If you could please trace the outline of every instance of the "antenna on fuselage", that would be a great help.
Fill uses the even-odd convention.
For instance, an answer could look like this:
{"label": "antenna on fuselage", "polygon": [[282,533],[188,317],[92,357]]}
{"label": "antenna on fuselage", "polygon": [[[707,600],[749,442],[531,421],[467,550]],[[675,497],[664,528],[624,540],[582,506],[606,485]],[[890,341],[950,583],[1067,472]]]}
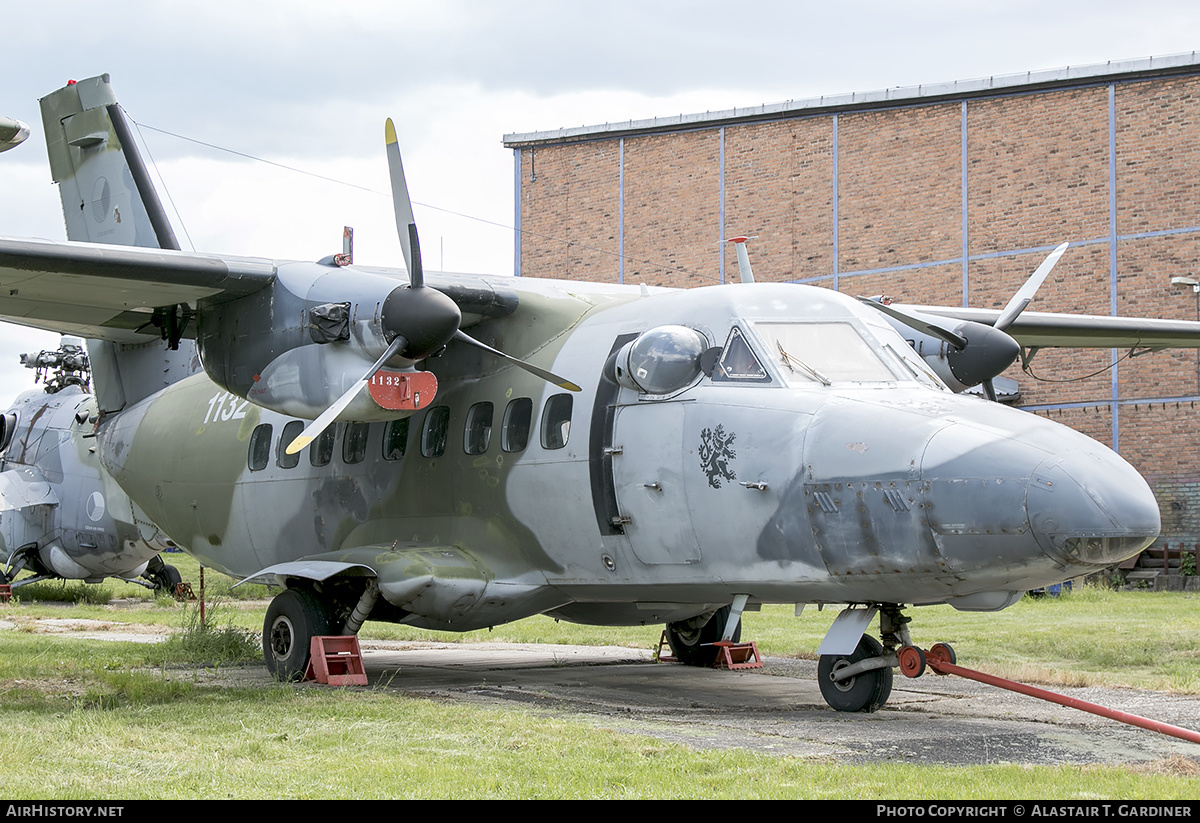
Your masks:
{"label": "antenna on fuselage", "polygon": [[751,283],[755,282],[745,243],[749,240],[758,237],[739,236],[737,237],[729,238],[726,242],[735,244],[739,271],[740,281],[743,283]]}

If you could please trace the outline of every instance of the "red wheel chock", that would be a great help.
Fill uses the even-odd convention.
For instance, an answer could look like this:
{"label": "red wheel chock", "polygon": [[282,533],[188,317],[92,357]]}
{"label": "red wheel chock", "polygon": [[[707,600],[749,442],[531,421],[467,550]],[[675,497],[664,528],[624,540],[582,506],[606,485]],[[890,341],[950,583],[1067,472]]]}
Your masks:
{"label": "red wheel chock", "polygon": [[755,643],[751,642],[736,643],[728,641],[718,641],[713,644],[718,650],[718,655],[713,667],[734,670],[756,668],[762,668],[763,664]]}
{"label": "red wheel chock", "polygon": [[347,636],[317,636],[312,638],[310,648],[310,661],[303,679],[324,684],[338,686],[354,685],[367,686],[367,679],[363,665],[359,643],[356,634]]}
{"label": "red wheel chock", "polygon": [[[655,662],[678,662],[678,659],[674,657],[670,650],[667,633],[664,629],[660,636],[660,640],[654,658]],[[664,649],[668,650],[664,653]]]}
{"label": "red wheel chock", "polygon": [[924,663],[938,675],[955,675],[1100,716],[1195,743],[1200,743],[1200,732],[1195,731],[1109,708],[1032,686],[956,665],[955,653],[949,645],[940,643],[933,645],[927,653],[915,647],[903,647],[898,653],[900,671],[907,676],[915,677],[924,671]]}
{"label": "red wheel chock", "polygon": [[11,597],[11,585],[7,584],[0,585],[0,603],[6,603],[10,601]]}
{"label": "red wheel chock", "polygon": [[[718,655],[713,665],[714,668],[735,670],[764,667],[755,642],[734,643],[727,641],[718,641],[712,644],[718,649]],[[677,658],[671,654],[667,637],[667,633],[664,629],[661,635],[657,650],[654,657],[656,662],[679,662]]]}

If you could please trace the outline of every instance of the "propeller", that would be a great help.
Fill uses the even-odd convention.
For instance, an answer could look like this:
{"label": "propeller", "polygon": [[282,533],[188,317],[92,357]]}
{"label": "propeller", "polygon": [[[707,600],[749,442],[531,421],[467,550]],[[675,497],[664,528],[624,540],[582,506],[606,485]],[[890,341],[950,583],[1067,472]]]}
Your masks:
{"label": "propeller", "polygon": [[316,439],[361,392],[373,376],[388,360],[398,356],[413,362],[422,360],[442,349],[453,339],[495,355],[550,383],[570,391],[581,391],[579,386],[546,370],[504,353],[472,338],[461,330],[461,311],[452,299],[438,290],[425,286],[418,235],[393,122],[389,117],[385,125],[385,139],[397,229],[410,282],[390,292],[382,303],[380,323],[388,347],[363,376],[303,430],[286,449],[287,454],[295,454]]}
{"label": "propeller", "polygon": [[1010,327],[1020,314],[1029,304],[1047,276],[1057,263],[1059,259],[1068,247],[1069,243],[1063,243],[1056,248],[1051,253],[1010,300],[992,327],[1003,331]]}
{"label": "propeller", "polygon": [[945,359],[952,376],[965,388],[981,384],[988,399],[997,400],[993,380],[1013,363],[1020,354],[1021,345],[1006,332],[1033,299],[1035,294],[1070,244],[1064,243],[1053,250],[1008,302],[993,325],[964,320],[952,329],[942,325],[941,319],[909,310],[905,310],[866,298],[859,299],[915,330],[943,341],[949,346]]}

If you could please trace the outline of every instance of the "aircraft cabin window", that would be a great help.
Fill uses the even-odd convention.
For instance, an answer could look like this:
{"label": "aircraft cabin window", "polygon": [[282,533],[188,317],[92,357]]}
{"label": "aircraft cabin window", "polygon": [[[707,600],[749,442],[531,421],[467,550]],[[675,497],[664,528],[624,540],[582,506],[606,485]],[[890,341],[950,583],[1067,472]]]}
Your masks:
{"label": "aircraft cabin window", "polygon": [[270,460],[270,450],[272,435],[272,426],[268,424],[260,424],[253,430],[249,443],[248,466],[251,471],[259,471],[266,468]]}
{"label": "aircraft cabin window", "polygon": [[310,455],[310,464],[315,467],[321,467],[330,463],[333,453],[336,430],[336,424],[331,424],[309,445]]}
{"label": "aircraft cabin window", "polygon": [[734,325],[710,378],[715,382],[736,382],[769,383],[771,379],[770,374],[763,367],[745,339],[741,329]]}
{"label": "aircraft cabin window", "polygon": [[511,400],[505,410],[502,423],[501,446],[504,451],[509,453],[523,451],[528,443],[532,414],[532,399],[527,397],[522,397]]}
{"label": "aircraft cabin window", "polygon": [[542,416],[541,431],[541,443],[544,448],[553,450],[562,448],[566,445],[569,435],[572,407],[572,397],[568,394],[558,394],[553,396],[548,400]]}
{"label": "aircraft cabin window", "polygon": [[289,469],[297,466],[300,458],[299,452],[290,455],[286,453],[286,449],[303,430],[305,426],[303,421],[294,420],[289,422],[285,425],[278,444],[276,460],[279,467]]}
{"label": "aircraft cabin window", "polygon": [[486,452],[490,443],[493,415],[493,404],[489,402],[482,402],[472,405],[468,412],[466,425],[464,433],[464,449],[467,454],[478,455]]}
{"label": "aircraft cabin window", "polygon": [[432,458],[441,456],[444,452],[446,444],[450,412],[449,408],[445,406],[438,406],[430,409],[427,414],[424,422],[421,440],[421,451],[423,456]]}
{"label": "aircraft cabin window", "polygon": [[391,420],[385,426],[383,438],[383,456],[385,460],[394,461],[399,460],[404,457],[409,430],[409,417],[396,420]]}
{"label": "aircraft cabin window", "polygon": [[370,425],[364,422],[351,422],[346,425],[343,437],[343,462],[347,464],[354,464],[362,461],[365,456]]}

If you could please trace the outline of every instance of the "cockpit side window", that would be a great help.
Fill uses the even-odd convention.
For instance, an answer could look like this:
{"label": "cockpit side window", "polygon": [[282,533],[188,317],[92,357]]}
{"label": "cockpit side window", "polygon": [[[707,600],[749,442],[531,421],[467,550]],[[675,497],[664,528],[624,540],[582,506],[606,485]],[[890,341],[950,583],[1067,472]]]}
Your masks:
{"label": "cockpit side window", "polygon": [[733,326],[712,373],[712,381],[717,382],[735,382],[768,383],[772,380],[752,350],[739,327]]}

